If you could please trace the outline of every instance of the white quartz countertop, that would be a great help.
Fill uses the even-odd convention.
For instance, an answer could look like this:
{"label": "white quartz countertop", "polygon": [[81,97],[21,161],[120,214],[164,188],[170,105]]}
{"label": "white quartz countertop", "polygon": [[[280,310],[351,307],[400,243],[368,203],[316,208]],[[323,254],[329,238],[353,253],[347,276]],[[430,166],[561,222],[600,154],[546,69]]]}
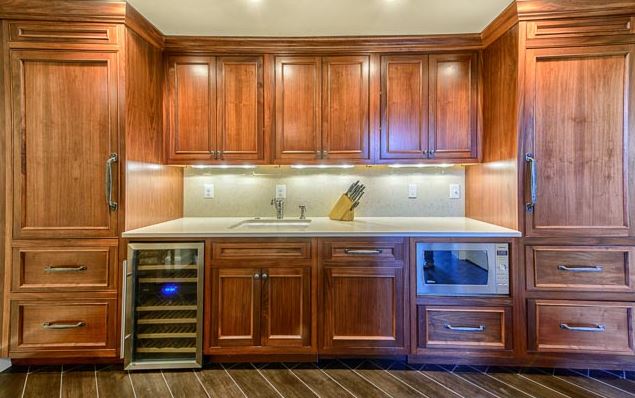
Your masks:
{"label": "white quartz countertop", "polygon": [[[305,227],[274,226],[266,225],[237,227],[238,224],[248,219],[244,217],[186,217],[128,231],[122,234],[124,238],[195,238],[218,237],[332,237],[349,236],[362,237],[385,236],[444,237],[521,237],[521,232],[465,217],[357,217],[353,222],[333,221],[326,217],[309,217],[311,223]],[[262,218],[262,220],[271,220],[271,218]]]}

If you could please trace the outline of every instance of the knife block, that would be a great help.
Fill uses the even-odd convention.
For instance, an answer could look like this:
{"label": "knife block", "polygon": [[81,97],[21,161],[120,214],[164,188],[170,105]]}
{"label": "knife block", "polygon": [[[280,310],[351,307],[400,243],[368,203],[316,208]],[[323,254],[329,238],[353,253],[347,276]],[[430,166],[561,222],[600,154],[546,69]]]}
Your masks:
{"label": "knife block", "polygon": [[332,220],[341,221],[354,221],[354,210],[350,210],[353,204],[351,200],[346,194],[342,194],[335,204],[331,210],[328,217]]}

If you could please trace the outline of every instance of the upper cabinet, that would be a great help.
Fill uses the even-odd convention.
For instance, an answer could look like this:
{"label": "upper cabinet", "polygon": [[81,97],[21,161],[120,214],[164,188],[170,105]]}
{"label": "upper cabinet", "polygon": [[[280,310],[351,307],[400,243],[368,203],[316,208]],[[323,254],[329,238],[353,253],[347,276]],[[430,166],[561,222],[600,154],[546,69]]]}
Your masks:
{"label": "upper cabinet", "polygon": [[412,160],[422,161],[430,160],[466,162],[471,161],[478,161],[479,130],[478,125],[478,78],[477,55],[473,53],[412,56],[408,55],[386,56],[382,57],[382,73],[381,125],[379,161]]}
{"label": "upper cabinet", "polygon": [[628,45],[576,48],[531,49],[527,51],[524,122],[527,169],[526,176],[526,236],[628,236],[631,232],[631,175],[634,168],[633,150],[635,138],[629,126],[633,121],[628,119],[632,112],[634,46]]}
{"label": "upper cabinet", "polygon": [[275,154],[277,163],[306,162],[323,162],[336,161],[367,162],[371,160],[370,107],[369,75],[370,63],[368,56],[339,56],[335,57],[276,57],[275,76]]}
{"label": "upper cabinet", "polygon": [[238,161],[263,162],[265,158],[263,120],[263,92],[262,61],[260,57],[232,57],[170,56],[168,60],[168,92],[167,159],[168,163],[211,163],[229,161]]}
{"label": "upper cabinet", "polygon": [[118,56],[112,52],[87,52],[68,50],[55,51],[41,50],[12,50],[10,54],[11,96],[13,114],[14,168],[14,238],[58,238],[117,237],[118,165]]}

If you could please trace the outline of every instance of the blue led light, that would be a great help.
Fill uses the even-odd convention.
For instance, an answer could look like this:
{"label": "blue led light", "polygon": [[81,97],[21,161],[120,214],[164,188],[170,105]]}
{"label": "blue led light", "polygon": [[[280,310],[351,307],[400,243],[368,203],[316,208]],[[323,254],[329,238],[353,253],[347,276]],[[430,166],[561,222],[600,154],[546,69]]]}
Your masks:
{"label": "blue led light", "polygon": [[161,293],[165,296],[171,296],[175,295],[178,291],[178,285],[174,284],[166,284],[161,287]]}

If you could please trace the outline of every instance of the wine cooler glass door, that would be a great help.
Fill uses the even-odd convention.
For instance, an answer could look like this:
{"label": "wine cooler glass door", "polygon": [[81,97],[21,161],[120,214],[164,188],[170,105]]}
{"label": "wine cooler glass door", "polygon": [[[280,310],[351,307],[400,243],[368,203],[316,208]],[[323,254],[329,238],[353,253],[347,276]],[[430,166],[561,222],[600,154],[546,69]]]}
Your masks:
{"label": "wine cooler glass door", "polygon": [[127,278],[125,347],[124,355],[126,369],[177,368],[201,367],[202,362],[202,341],[201,336],[203,265],[203,243],[148,244],[134,243],[129,245]]}

